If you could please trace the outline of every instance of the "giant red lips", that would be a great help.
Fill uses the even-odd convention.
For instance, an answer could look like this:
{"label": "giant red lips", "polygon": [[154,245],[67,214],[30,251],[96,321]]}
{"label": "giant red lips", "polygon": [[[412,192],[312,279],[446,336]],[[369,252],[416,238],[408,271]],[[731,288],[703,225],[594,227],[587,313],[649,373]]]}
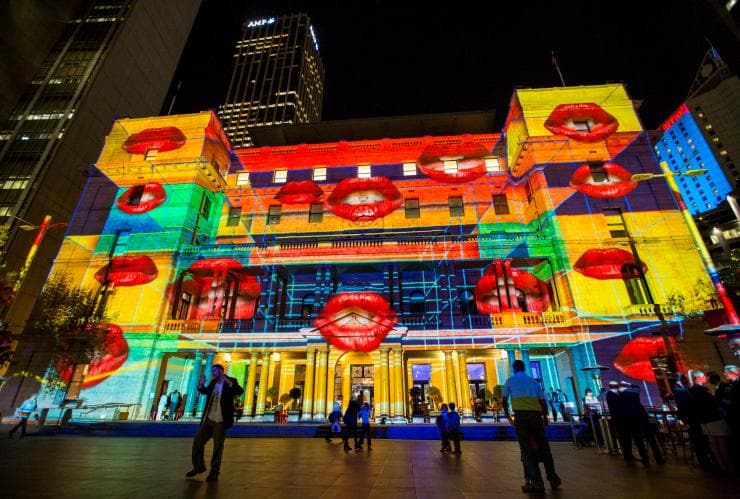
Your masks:
{"label": "giant red lips", "polygon": [[544,124],[545,128],[555,135],[563,135],[574,140],[586,142],[594,142],[604,139],[617,131],[619,124],[615,117],[603,110],[599,105],[592,103],[577,103],[575,104],[561,104],[554,109]]}
{"label": "giant red lips", "polygon": [[151,182],[143,185],[132,186],[121,195],[116,202],[116,206],[125,213],[130,214],[141,214],[150,211],[163,203],[166,199],[166,194],[161,184],[155,182]]}
{"label": "giant red lips", "polygon": [[591,169],[587,163],[577,168],[571,179],[570,185],[578,191],[591,197],[602,198],[611,198],[625,196],[637,187],[637,182],[631,180],[631,173],[618,164],[606,162],[602,166],[606,180],[598,182],[594,180]]}
{"label": "giant red lips", "polygon": [[182,131],[175,127],[164,127],[162,128],[151,128],[135,133],[128,137],[122,146],[124,150],[132,154],[145,154],[150,150],[155,149],[161,152],[171,151],[181,147],[186,143],[186,138]]}
{"label": "giant red lips", "polygon": [[[439,145],[432,145],[425,148],[418,160],[419,169],[427,176],[442,183],[462,183],[469,182],[486,174],[485,158],[491,154],[483,144],[471,143],[463,144]],[[445,171],[444,161],[454,161],[457,165],[454,171]]]}
{"label": "giant red lips", "polygon": [[339,217],[356,222],[368,222],[386,216],[401,206],[403,200],[401,194],[387,177],[373,177],[371,178],[351,178],[341,180],[327,200],[330,210]]}
{"label": "giant red lips", "polygon": [[256,277],[246,274],[246,269],[238,260],[231,258],[199,259],[187,269],[193,277],[197,288],[193,290],[197,295],[193,302],[189,315],[189,319],[203,319],[221,317],[222,307],[230,308],[232,306],[224,302],[228,296],[225,288],[228,274],[237,281],[236,295],[232,310],[227,317],[235,319],[248,319],[253,317],[258,298],[261,293],[261,285]]}
{"label": "giant red lips", "polygon": [[[522,292],[524,296],[526,311],[531,312],[542,312],[548,310],[550,303],[550,299],[546,284],[525,269],[511,268],[511,280],[514,288]],[[478,312],[483,314],[500,313],[503,307],[499,294],[500,289],[497,277],[494,272],[495,267],[491,266],[487,272],[479,280],[474,290],[474,295]],[[507,299],[516,300],[515,295]],[[501,287],[505,286],[501,282]]]}
{"label": "giant red lips", "polygon": [[391,310],[389,304],[381,295],[374,293],[352,293],[348,292],[336,295],[330,299],[314,323],[316,327],[329,343],[343,350],[368,352],[376,349],[381,343],[396,323],[397,319],[396,313]]}
{"label": "giant red lips", "polygon": [[[664,356],[667,354],[665,342],[662,337],[636,337],[626,343],[614,361],[614,366],[622,373],[634,379],[642,381],[652,382],[656,381],[650,358]],[[677,367],[679,371],[685,372],[684,367],[677,354],[675,357]],[[676,352],[676,343],[674,338],[668,338],[674,352]]]}
{"label": "giant red lips", "polygon": [[151,258],[144,255],[138,256],[119,256],[115,257],[107,264],[99,269],[95,274],[95,279],[102,284],[110,283],[116,286],[135,286],[148,283],[156,279],[158,272],[157,266]]}
{"label": "giant red lips", "polygon": [[309,180],[304,181],[294,181],[286,183],[279,191],[274,198],[284,204],[299,204],[316,203],[322,200],[324,193],[315,182]]}
{"label": "giant red lips", "polygon": [[[628,265],[636,269],[636,265],[634,256],[631,252],[618,248],[606,248],[604,249],[591,249],[584,252],[574,265],[574,269],[585,276],[602,280],[630,278],[634,277],[634,272],[630,270],[626,272],[624,266]],[[643,261],[642,264],[643,273],[647,272],[647,268]]]}
{"label": "giant red lips", "polygon": [[[97,385],[109,377],[124,364],[128,356],[129,350],[128,344],[119,326],[113,324],[109,324],[104,334],[104,351],[99,354],[89,365],[82,387],[83,389],[87,389]],[[63,361],[59,361],[55,367],[59,375],[60,380],[67,383],[71,380],[74,366]]]}

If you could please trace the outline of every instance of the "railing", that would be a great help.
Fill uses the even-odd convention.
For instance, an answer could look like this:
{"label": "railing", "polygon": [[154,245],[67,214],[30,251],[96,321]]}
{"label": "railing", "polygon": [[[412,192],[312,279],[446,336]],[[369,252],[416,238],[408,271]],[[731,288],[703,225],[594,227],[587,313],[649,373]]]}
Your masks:
{"label": "railing", "polygon": [[[631,316],[652,317],[657,317],[656,308],[656,304],[633,304],[625,307],[625,315]],[[663,314],[674,314],[673,310],[668,306],[664,304],[660,304],[660,309]]]}
{"label": "railing", "polygon": [[210,333],[219,332],[221,327],[221,319],[209,319],[199,320],[195,320],[169,320],[165,322],[164,330],[171,333],[180,332],[193,334],[202,333]]}

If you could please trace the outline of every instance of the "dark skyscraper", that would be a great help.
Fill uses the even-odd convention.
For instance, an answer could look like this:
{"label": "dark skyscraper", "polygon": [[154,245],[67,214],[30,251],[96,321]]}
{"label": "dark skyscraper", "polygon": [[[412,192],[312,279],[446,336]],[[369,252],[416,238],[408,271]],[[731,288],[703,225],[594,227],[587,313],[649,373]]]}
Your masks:
{"label": "dark skyscraper", "polygon": [[[28,85],[8,114],[0,116],[0,220],[8,234],[4,257],[5,272],[17,272],[22,266],[40,224],[50,214],[55,223],[69,221],[85,182],[85,174],[94,162],[113,121],[122,116],[155,115],[159,110],[200,5],[200,0],[171,0],[152,2],[129,0],[90,0],[77,3],[58,31],[58,36],[45,57],[36,57],[41,63]],[[2,312],[14,332],[21,331],[61,243],[63,230],[58,229],[48,231],[28,273],[18,289],[13,308]],[[14,44],[5,44],[4,52],[27,43],[21,40]],[[23,10],[23,5],[9,8]]]}
{"label": "dark skyscraper", "polygon": [[284,16],[251,20],[244,24],[242,38],[236,45],[234,67],[225,104],[219,107],[219,115],[234,147],[248,147],[253,144],[247,129],[252,127],[315,122],[320,120],[324,83],[324,69],[320,58],[318,42],[308,16],[304,14],[293,14]]}

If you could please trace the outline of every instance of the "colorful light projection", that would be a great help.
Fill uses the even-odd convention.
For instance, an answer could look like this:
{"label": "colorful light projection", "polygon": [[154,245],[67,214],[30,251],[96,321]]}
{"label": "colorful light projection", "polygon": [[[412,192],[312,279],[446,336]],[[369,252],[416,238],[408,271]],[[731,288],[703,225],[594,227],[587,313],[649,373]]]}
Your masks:
{"label": "colorful light projection", "polygon": [[145,213],[157,207],[165,202],[167,196],[165,191],[161,184],[156,182],[152,182],[144,184],[132,186],[125,191],[116,201],[116,205],[122,212],[133,215]]}
{"label": "colorful light projection", "polygon": [[[637,337],[630,340],[622,349],[614,361],[614,367],[624,374],[634,379],[654,383],[656,380],[652,365],[651,358],[665,356],[666,354],[666,347],[665,342],[662,337],[656,336],[648,337]],[[679,355],[676,353],[676,365],[679,371],[685,372],[685,367]],[[675,339],[671,337],[669,341],[674,352],[677,352],[677,348]]]}
{"label": "colorful light projection", "polygon": [[482,143],[463,143],[461,144],[437,144],[431,145],[424,149],[418,160],[419,169],[427,176],[437,181],[445,183],[465,183],[470,182],[486,174],[485,158],[492,155]]}
{"label": "colorful light projection", "polygon": [[[618,248],[606,248],[602,249],[590,249],[583,253],[576,262],[573,269],[588,277],[601,280],[622,279],[626,277],[633,277],[636,269],[635,257],[631,252]],[[644,274],[648,270],[645,263],[641,261]]]}
{"label": "colorful light projection", "polygon": [[[82,387],[84,389],[89,389],[99,384],[108,378],[113,374],[124,364],[128,357],[129,353],[129,346],[119,326],[113,324],[109,324],[105,333],[104,340],[104,351],[90,363]],[[65,364],[60,361],[55,367],[59,375],[60,380],[66,383],[70,381],[73,373],[74,366],[71,364]]]}
{"label": "colorful light projection", "polygon": [[163,152],[174,150],[183,146],[186,142],[186,138],[182,131],[178,128],[170,126],[171,127],[155,128],[146,129],[130,135],[122,145],[123,149],[132,154],[145,154],[150,150],[156,150]]}
{"label": "colorful light projection", "polygon": [[492,263],[478,282],[474,290],[476,305],[479,312],[489,314],[512,310],[517,311],[525,310],[529,312],[544,312],[550,307],[550,299],[546,284],[526,270],[518,268],[511,268],[511,260],[500,260]]}
{"label": "colorful light projection", "polygon": [[590,197],[602,198],[612,198],[624,196],[631,192],[637,187],[637,183],[631,180],[631,173],[620,165],[611,162],[608,162],[598,165],[598,171],[594,172],[594,167],[588,164],[582,165],[575,170],[571,179],[570,185],[575,189]]}
{"label": "colorful light projection", "polygon": [[376,293],[358,293],[348,292],[336,295],[330,299],[315,321],[314,325],[329,343],[343,350],[369,352],[377,348],[397,322],[397,316],[383,297]]}
{"label": "colorful light projection", "polygon": [[158,275],[158,270],[156,264],[149,256],[143,255],[136,256],[117,256],[112,259],[110,263],[105,265],[96,272],[94,277],[101,284],[111,284],[115,286],[135,286],[148,283],[154,281]]}
{"label": "colorful light projection", "polygon": [[557,105],[543,125],[554,135],[564,135],[569,138],[577,141],[592,142],[602,140],[616,132],[619,126],[618,120],[595,103],[574,103]]}
{"label": "colorful light projection", "polygon": [[317,203],[322,201],[324,194],[320,187],[314,182],[310,180],[304,181],[294,181],[286,183],[278,192],[274,198],[283,204],[298,204]]}
{"label": "colorful light projection", "polygon": [[389,179],[383,176],[367,178],[348,178],[341,180],[327,200],[330,210],[339,217],[355,222],[369,222],[386,216],[400,207],[403,201],[402,195]]}

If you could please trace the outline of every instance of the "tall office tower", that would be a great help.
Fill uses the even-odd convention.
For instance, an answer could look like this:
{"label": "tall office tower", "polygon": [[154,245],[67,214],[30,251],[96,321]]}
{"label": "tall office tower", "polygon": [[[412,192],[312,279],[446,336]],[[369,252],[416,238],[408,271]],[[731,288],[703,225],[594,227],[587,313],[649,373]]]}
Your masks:
{"label": "tall office tower", "polygon": [[251,147],[252,143],[247,130],[252,127],[315,122],[320,120],[324,83],[324,69],[320,58],[318,42],[308,16],[304,14],[293,14],[280,17],[254,20],[244,23],[242,39],[236,45],[234,68],[225,104],[219,108],[219,115],[234,147]]}
{"label": "tall office tower", "polygon": [[[33,78],[9,114],[0,116],[0,220],[8,237],[4,250],[5,272],[17,272],[23,268],[34,238],[39,235],[46,215],[59,225],[46,233],[33,262],[21,283],[7,282],[17,288],[12,308],[2,310],[3,318],[14,332],[21,332],[62,240],[64,223],[70,219],[85,182],[85,173],[94,161],[113,120],[125,116],[155,115],[160,109],[174,71],[200,5],[201,0],[169,0],[154,2],[130,0],[89,0],[77,3],[74,15],[69,16]],[[4,51],[10,51],[24,43],[4,44]],[[18,2],[17,9],[26,9],[25,3]],[[0,53],[1,61],[9,54]]]}

